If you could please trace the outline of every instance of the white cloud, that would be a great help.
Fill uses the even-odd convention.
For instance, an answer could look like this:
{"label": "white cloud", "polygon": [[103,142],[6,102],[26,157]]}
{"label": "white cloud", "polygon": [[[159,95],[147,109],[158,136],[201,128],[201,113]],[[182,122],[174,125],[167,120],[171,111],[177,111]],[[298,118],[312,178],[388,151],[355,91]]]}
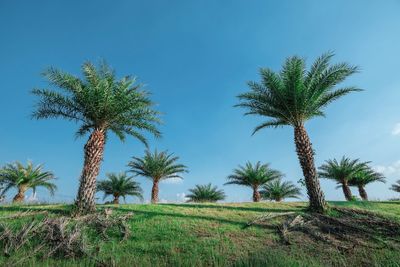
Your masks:
{"label": "white cloud", "polygon": [[187,195],[183,192],[184,193],[177,193],[176,195],[178,204],[179,203],[185,202],[189,199],[185,196]]}
{"label": "white cloud", "polygon": [[179,184],[183,183],[183,179],[177,178],[172,178],[164,180],[163,180],[160,182],[167,184]]}
{"label": "white cloud", "polygon": [[391,164],[386,166],[380,165],[375,166],[374,169],[377,171],[382,173],[386,176],[391,176],[389,177],[396,176],[400,176],[400,160],[397,161]]}
{"label": "white cloud", "polygon": [[397,123],[394,127],[391,133],[393,134],[391,135],[396,135],[394,136],[400,135],[400,123]]}
{"label": "white cloud", "polygon": [[31,196],[27,197],[25,197],[27,202],[32,202],[30,203],[34,202],[37,202],[38,200],[38,198],[36,192],[34,193],[32,193]]}

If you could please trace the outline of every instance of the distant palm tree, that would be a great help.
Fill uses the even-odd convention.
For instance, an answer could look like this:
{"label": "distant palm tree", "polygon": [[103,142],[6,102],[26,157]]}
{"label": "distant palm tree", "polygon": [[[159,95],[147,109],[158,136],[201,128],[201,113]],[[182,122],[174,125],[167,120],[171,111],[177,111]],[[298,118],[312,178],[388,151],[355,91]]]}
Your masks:
{"label": "distant palm tree", "polygon": [[364,200],[368,200],[368,196],[366,191],[365,188],[366,185],[375,182],[381,182],[385,183],[386,182],[385,178],[383,174],[375,171],[371,168],[371,167],[367,166],[366,167],[361,169],[353,175],[352,179],[349,180],[349,185],[352,186],[357,186],[359,191],[360,197]]}
{"label": "distant palm tree", "polygon": [[143,158],[133,157],[133,160],[127,165],[131,168],[130,171],[137,175],[139,175],[151,179],[153,183],[151,194],[151,203],[158,203],[159,183],[160,181],[172,178],[178,178],[182,179],[181,173],[187,172],[187,168],[185,165],[175,163],[180,158],[172,154],[168,154],[168,151],[159,152],[158,153],[156,149],[152,154],[148,149]]}
{"label": "distant palm tree", "polygon": [[390,189],[396,192],[399,192],[400,194],[400,180],[398,180],[394,185],[393,183]]}
{"label": "distant palm tree", "polygon": [[52,172],[47,171],[43,171],[43,165],[39,165],[35,166],[30,162],[25,166],[19,162],[14,163],[5,165],[0,171],[0,180],[5,186],[3,190],[0,195],[4,196],[5,193],[13,187],[17,188],[18,192],[13,198],[13,202],[21,202],[24,200],[26,191],[29,189],[33,189],[34,195],[37,187],[44,187],[49,191],[51,195],[54,195],[55,190],[57,189],[56,185],[50,181],[55,179],[55,178]]}
{"label": "distant palm tree", "polygon": [[159,123],[158,112],[153,110],[153,104],[149,98],[149,94],[141,89],[141,85],[136,83],[136,79],[126,76],[118,81],[114,71],[103,62],[97,69],[91,62],[85,62],[82,67],[84,80],[51,67],[43,74],[53,86],[60,88],[61,92],[53,90],[41,89],[32,90],[33,94],[39,97],[37,108],[33,113],[33,117],[38,119],[61,118],[79,123],[80,127],[75,136],[82,136],[90,132],[89,138],[84,147],[84,164],[80,180],[80,184],[76,201],[77,213],[86,213],[95,211],[95,204],[96,180],[102,160],[107,133],[111,130],[120,140],[125,141],[126,134],[132,136],[147,145],[146,138],[142,135],[142,131],[147,131],[158,137],[160,133],[155,126]]}
{"label": "distant palm tree", "polygon": [[98,181],[97,186],[97,191],[101,191],[104,192],[104,200],[108,196],[113,196],[113,204],[119,204],[119,197],[123,197],[125,201],[125,196],[133,196],[137,197],[142,200],[143,198],[142,194],[143,192],[141,188],[139,183],[133,180],[133,177],[129,177],[126,173],[121,173],[117,174],[113,173],[106,174],[107,178],[108,179],[104,180]]}
{"label": "distant palm tree", "polygon": [[297,153],[304,175],[308,194],[310,202],[310,210],[317,212],[324,212],[326,209],[326,204],[324,196],[319,183],[317,172],[314,162],[314,153],[313,148],[305,127],[305,122],[315,117],[325,115],[323,109],[334,101],[351,92],[360,91],[357,87],[347,87],[336,89],[334,88],[348,77],[357,72],[358,68],[345,63],[341,63],[333,65],[328,64],[333,56],[333,53],[327,53],[318,58],[313,64],[309,70],[306,70],[305,60],[296,56],[289,57],[284,64],[280,72],[275,72],[270,69],[261,68],[260,72],[261,78],[261,83],[250,82],[248,84],[252,91],[238,95],[241,102],[236,106],[247,108],[248,112],[245,115],[258,115],[271,118],[255,128],[254,133],[264,128],[290,125],[294,127],[294,139]]}
{"label": "distant palm tree", "polygon": [[292,183],[288,181],[283,182],[279,179],[277,179],[277,180],[269,182],[262,187],[263,190],[259,191],[263,199],[270,200],[276,200],[274,201],[279,202],[287,198],[299,198],[301,195],[301,190]]}
{"label": "distant palm tree", "polygon": [[190,199],[186,202],[215,202],[226,199],[226,196],[223,190],[218,190],[217,186],[212,186],[210,182],[209,184],[205,185],[196,185],[195,188],[188,190],[192,193],[186,196],[186,197]]}
{"label": "distant palm tree", "polygon": [[258,162],[253,166],[249,161],[244,167],[239,165],[239,168],[233,170],[233,174],[228,176],[228,182],[224,185],[232,185],[230,184],[246,186],[252,188],[253,192],[253,202],[258,202],[261,200],[261,196],[259,190],[260,187],[271,181],[282,178],[283,174],[277,170],[269,168],[269,164],[262,164]]}
{"label": "distant palm tree", "polygon": [[362,170],[366,167],[366,162],[361,162],[357,159],[352,160],[344,156],[340,159],[342,160],[338,161],[335,159],[331,160],[327,160],[325,164],[321,165],[319,168],[319,176],[322,178],[330,179],[335,181],[341,185],[346,200],[350,201],[353,199],[351,191],[349,185],[349,181],[352,180],[356,173],[360,172]]}

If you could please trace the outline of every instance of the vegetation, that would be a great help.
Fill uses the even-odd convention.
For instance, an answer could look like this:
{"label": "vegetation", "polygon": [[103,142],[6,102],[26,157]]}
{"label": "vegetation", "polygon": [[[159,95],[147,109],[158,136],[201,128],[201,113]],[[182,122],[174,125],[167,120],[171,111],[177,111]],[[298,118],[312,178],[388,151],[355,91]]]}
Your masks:
{"label": "vegetation", "polygon": [[[2,248],[0,255],[0,266],[158,266],[162,267],[171,266],[305,266],[397,266],[400,261],[398,250],[372,243],[367,243],[371,246],[367,248],[355,242],[358,238],[350,237],[355,244],[346,249],[329,243],[300,234],[292,233],[290,244],[284,243],[277,229],[286,220],[281,217],[247,226],[248,222],[267,214],[276,215],[286,212],[293,212],[304,215],[308,203],[266,203],[216,204],[174,204],[144,205],[136,204],[113,206],[97,206],[100,210],[112,208],[112,216],[123,216],[133,213],[132,217],[127,220],[127,224],[131,230],[130,236],[121,242],[119,229],[110,229],[107,233],[108,238],[104,239],[95,228],[82,227],[87,244],[84,257],[67,257],[63,254],[47,258],[48,251],[44,250],[34,256],[35,251],[31,248],[43,240],[33,239],[6,257]],[[10,226],[13,232],[21,228],[23,224],[35,218],[42,222],[44,211],[54,218],[59,218],[68,214],[72,207],[63,205],[29,206],[6,206],[0,208],[0,221],[2,226]],[[365,211],[374,211],[394,220],[400,221],[400,202],[372,202],[331,202],[331,207],[342,207]],[[333,220],[340,215],[334,213]],[[19,216],[13,220],[10,216]],[[383,240],[389,243],[390,239]]]}
{"label": "vegetation", "polygon": [[48,171],[43,171],[43,165],[34,166],[32,162],[28,162],[26,166],[19,162],[14,163],[5,165],[0,171],[0,182],[5,185],[0,195],[4,196],[6,192],[12,188],[17,188],[18,192],[13,198],[13,202],[22,202],[25,198],[25,194],[27,190],[32,189],[34,193],[38,187],[42,187],[47,189],[52,196],[57,188],[56,185],[51,181],[55,179],[55,177],[52,172]]}
{"label": "vegetation", "polygon": [[153,183],[151,194],[151,203],[158,203],[159,183],[160,181],[173,178],[177,178],[182,179],[181,173],[187,172],[187,168],[185,165],[176,163],[178,161],[179,157],[173,155],[172,153],[168,155],[168,151],[159,152],[158,153],[156,149],[153,154],[147,149],[143,158],[133,157],[133,160],[127,165],[130,167],[130,171],[137,175],[139,175],[151,179]]}
{"label": "vegetation", "polygon": [[232,174],[228,176],[228,182],[224,185],[239,185],[248,187],[252,188],[253,192],[253,202],[259,202],[261,199],[261,194],[260,196],[259,188],[267,183],[277,179],[281,179],[283,176],[283,174],[277,170],[270,168],[268,164],[262,164],[258,162],[254,165],[248,161],[245,166],[239,166],[238,168],[234,169]]}
{"label": "vegetation", "polygon": [[289,125],[294,127],[294,133],[296,149],[305,180],[310,203],[310,210],[323,213],[326,209],[326,205],[324,195],[321,189],[314,161],[314,151],[305,127],[305,122],[315,117],[325,115],[323,111],[329,104],[349,93],[361,90],[355,87],[335,88],[348,77],[357,72],[358,68],[345,63],[341,63],[330,65],[330,61],[334,53],[326,53],[321,56],[314,62],[309,70],[306,70],[305,60],[296,56],[289,57],[285,62],[280,73],[267,68],[260,69],[261,83],[249,82],[248,84],[251,90],[238,96],[240,103],[236,106],[245,108],[247,110],[246,115],[258,115],[271,118],[255,128],[253,134],[264,128]]}
{"label": "vegetation", "polygon": [[400,181],[399,179],[396,183],[391,186],[391,190],[396,191],[394,192],[399,192],[400,194]]}
{"label": "vegetation", "polygon": [[333,180],[340,184],[342,188],[344,195],[347,201],[351,201],[353,198],[349,185],[349,181],[353,179],[353,178],[358,172],[359,176],[366,168],[366,162],[361,162],[357,159],[352,160],[344,156],[339,162],[335,159],[331,160],[327,160],[326,163],[320,166],[319,169],[320,170],[319,175],[320,177]]}
{"label": "vegetation", "polygon": [[141,134],[144,130],[158,137],[160,133],[155,126],[159,123],[158,112],[153,110],[153,104],[148,97],[148,93],[142,90],[140,85],[133,78],[126,76],[118,81],[114,71],[104,63],[100,64],[97,68],[89,61],[82,65],[84,80],[54,68],[50,68],[43,74],[53,86],[58,87],[61,91],[45,89],[35,89],[31,92],[39,98],[33,117],[37,119],[61,118],[81,124],[75,136],[82,136],[89,133],[89,138],[84,147],[84,163],[76,203],[78,213],[86,213],[95,211],[95,202],[94,197],[96,190],[96,181],[103,155],[107,132],[111,131],[123,141],[128,134],[147,144],[146,138]]}
{"label": "vegetation", "polygon": [[277,202],[281,202],[283,200],[287,198],[299,198],[301,195],[301,190],[292,183],[288,181],[282,182],[281,179],[277,179],[266,184],[261,188],[264,189],[260,191],[260,193],[263,199],[269,200],[273,200]]}
{"label": "vegetation", "polygon": [[375,182],[381,182],[385,183],[387,181],[386,180],[383,174],[373,170],[370,166],[365,166],[365,167],[356,172],[352,178],[349,182],[350,187],[351,186],[355,186],[358,188],[359,194],[363,201],[364,200],[368,200],[368,195],[365,189],[365,185]]}
{"label": "vegetation", "polygon": [[209,184],[205,185],[196,185],[194,189],[189,189],[190,193],[190,194],[185,197],[189,198],[187,202],[215,202],[223,200],[227,197],[222,189],[218,189],[217,186],[212,186],[210,182]]}
{"label": "vegetation", "polygon": [[139,183],[133,180],[133,177],[129,177],[126,173],[121,173],[117,174],[113,173],[110,173],[105,176],[107,176],[107,180],[98,181],[97,187],[97,191],[101,191],[104,192],[104,200],[108,196],[113,196],[113,204],[119,204],[119,197],[123,197],[125,201],[125,196],[134,196],[139,198],[143,200],[142,192],[143,193]]}

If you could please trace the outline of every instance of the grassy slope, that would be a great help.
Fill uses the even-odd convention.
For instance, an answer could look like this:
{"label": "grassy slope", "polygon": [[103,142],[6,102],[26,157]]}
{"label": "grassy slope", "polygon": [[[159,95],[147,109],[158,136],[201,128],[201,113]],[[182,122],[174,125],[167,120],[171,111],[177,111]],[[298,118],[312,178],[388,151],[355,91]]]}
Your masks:
{"label": "grassy slope", "polygon": [[[313,245],[307,245],[306,241],[301,246],[295,245],[286,246],[280,242],[274,225],[258,225],[242,229],[245,224],[256,217],[267,212],[303,211],[307,204],[302,203],[242,203],[240,204],[188,204],[132,205],[121,205],[115,208],[115,212],[134,212],[134,216],[130,221],[133,234],[129,240],[121,243],[116,240],[104,241],[98,240],[96,236],[91,237],[93,244],[99,244],[99,258],[114,258],[118,266],[224,266],[230,264],[260,266],[327,266],[331,265],[340,266],[400,266],[400,253],[382,249],[374,251],[359,250],[351,255],[342,253],[334,249],[328,249]],[[333,205],[361,208],[378,212],[400,221],[400,202],[358,202],[352,203],[334,202]],[[47,210],[55,216],[67,210],[68,206],[10,206],[0,207],[0,218],[12,214],[21,209],[30,209]],[[40,262],[31,259],[29,265],[77,265],[85,263],[82,261],[65,260]],[[21,219],[1,219],[0,222],[11,222],[16,225],[21,223]],[[0,266],[5,259],[0,257]]]}

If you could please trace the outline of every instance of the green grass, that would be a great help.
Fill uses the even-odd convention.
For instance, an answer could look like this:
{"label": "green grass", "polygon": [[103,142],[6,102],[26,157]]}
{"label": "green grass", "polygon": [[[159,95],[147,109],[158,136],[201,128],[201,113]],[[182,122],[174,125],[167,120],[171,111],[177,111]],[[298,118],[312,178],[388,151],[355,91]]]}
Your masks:
{"label": "green grass", "polygon": [[[268,224],[244,228],[247,222],[266,212],[285,212],[289,211],[304,212],[306,207],[305,203],[243,203],[239,204],[176,204],[108,206],[114,208],[114,212],[123,213],[133,211],[134,215],[129,221],[133,235],[128,240],[121,242],[115,238],[105,241],[95,235],[90,235],[90,244],[95,244],[92,249],[98,251],[97,257],[102,260],[113,259],[117,266],[400,266],[400,252],[387,249],[358,249],[346,254],[335,249],[324,246],[317,246],[306,241],[301,245],[284,245],[277,234],[274,221]],[[4,218],[20,211],[27,210],[48,211],[51,216],[66,215],[71,207],[64,205],[47,205],[43,206],[6,206],[0,207],[0,223],[12,224],[16,228],[32,218],[8,219]],[[400,202],[332,202],[331,205],[342,206],[371,210],[400,221]],[[30,258],[23,262],[20,266],[91,266],[95,263],[90,259],[53,259],[41,260],[37,258]],[[24,255],[13,255],[10,260],[0,255],[0,265],[6,265],[7,261],[18,259]],[[101,210],[106,206],[98,206]]]}

